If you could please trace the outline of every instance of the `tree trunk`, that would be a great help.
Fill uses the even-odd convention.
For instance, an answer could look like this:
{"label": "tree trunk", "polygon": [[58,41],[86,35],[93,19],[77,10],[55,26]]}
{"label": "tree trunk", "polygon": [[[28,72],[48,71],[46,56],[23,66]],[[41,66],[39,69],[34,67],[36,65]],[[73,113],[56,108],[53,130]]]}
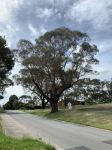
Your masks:
{"label": "tree trunk", "polygon": [[51,113],[59,112],[58,111],[58,101],[52,100],[50,101],[51,109]]}
{"label": "tree trunk", "polygon": [[45,109],[45,101],[43,97],[42,100],[42,109]]}
{"label": "tree trunk", "polygon": [[40,98],[41,98],[41,103],[42,109],[45,109],[45,99],[42,94]]}

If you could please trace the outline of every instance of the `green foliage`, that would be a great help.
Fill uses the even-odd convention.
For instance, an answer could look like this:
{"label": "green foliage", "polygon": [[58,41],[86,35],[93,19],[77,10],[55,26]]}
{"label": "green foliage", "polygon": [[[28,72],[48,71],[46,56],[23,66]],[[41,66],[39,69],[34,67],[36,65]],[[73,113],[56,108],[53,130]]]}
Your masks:
{"label": "green foliage", "polygon": [[10,49],[6,46],[6,40],[0,36],[0,78],[2,79],[6,78],[7,73],[9,73],[9,71],[13,68],[14,64],[13,54]]}
{"label": "green foliage", "polygon": [[18,97],[15,95],[11,95],[8,102],[4,105],[4,109],[13,109],[11,110],[15,109],[14,110],[19,108],[19,106]]}
{"label": "green foliage", "polygon": [[99,100],[99,104],[111,103],[112,101],[112,99],[111,99],[107,97],[103,97]]}
{"label": "green foliage", "polygon": [[8,76],[14,65],[14,57],[12,51],[8,48],[6,44],[6,40],[2,37],[0,35],[0,92],[2,95],[6,87],[12,85],[12,82],[9,78],[8,80]]}
{"label": "green foliage", "polygon": [[31,96],[27,95],[23,95],[19,97],[19,101],[24,102],[31,100],[32,100]]}
{"label": "green foliage", "polygon": [[92,105],[97,103],[98,102],[92,99],[93,98],[89,98],[85,100],[85,103],[89,105]]}
{"label": "green foliage", "polygon": [[81,97],[86,103],[87,104],[93,104],[104,103],[108,103],[112,102],[112,96],[111,81],[102,81],[98,79],[94,79],[86,78],[81,80],[79,80],[81,81],[77,83],[79,84],[75,84],[72,89],[71,89],[64,94],[64,98],[68,97],[69,99],[80,100]]}

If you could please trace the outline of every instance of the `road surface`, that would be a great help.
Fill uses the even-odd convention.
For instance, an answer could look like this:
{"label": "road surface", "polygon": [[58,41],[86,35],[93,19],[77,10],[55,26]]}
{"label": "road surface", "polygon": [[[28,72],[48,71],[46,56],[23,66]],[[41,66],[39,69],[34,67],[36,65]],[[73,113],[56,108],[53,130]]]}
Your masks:
{"label": "road surface", "polygon": [[[24,133],[24,135],[30,135],[33,137],[37,138],[41,138],[48,143],[55,145],[59,148],[56,149],[73,150],[112,150],[112,132],[110,131],[99,129],[91,127],[84,126],[80,125],[75,125],[68,123],[55,121],[43,118],[44,117],[39,117],[35,115],[28,114],[20,111],[15,111],[9,110],[11,111],[7,111],[7,115],[6,116],[2,116],[4,124],[4,125],[7,124],[5,128],[6,128],[6,131],[10,130],[9,134],[20,135],[22,134],[20,133]],[[9,127],[8,125],[9,123]]]}

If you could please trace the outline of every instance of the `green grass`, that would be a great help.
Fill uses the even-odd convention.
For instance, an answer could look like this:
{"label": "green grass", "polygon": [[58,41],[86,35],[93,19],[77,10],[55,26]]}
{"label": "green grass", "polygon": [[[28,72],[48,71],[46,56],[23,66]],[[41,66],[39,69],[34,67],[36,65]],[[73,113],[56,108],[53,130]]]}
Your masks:
{"label": "green grass", "polygon": [[0,113],[4,113],[4,109],[0,107]]}
{"label": "green grass", "polygon": [[41,116],[46,117],[51,119],[55,119],[69,122],[91,126],[104,129],[112,130],[112,104],[98,104],[100,105],[84,106],[77,106],[71,110],[64,109],[60,109],[59,112],[55,113],[50,113],[50,111],[49,109],[41,110],[32,110],[28,111],[28,109],[26,112]]}
{"label": "green grass", "polygon": [[3,133],[1,123],[1,119],[0,122],[0,150],[54,150],[56,149],[51,146],[42,142],[42,141],[30,139],[20,139],[12,138],[7,136]]}

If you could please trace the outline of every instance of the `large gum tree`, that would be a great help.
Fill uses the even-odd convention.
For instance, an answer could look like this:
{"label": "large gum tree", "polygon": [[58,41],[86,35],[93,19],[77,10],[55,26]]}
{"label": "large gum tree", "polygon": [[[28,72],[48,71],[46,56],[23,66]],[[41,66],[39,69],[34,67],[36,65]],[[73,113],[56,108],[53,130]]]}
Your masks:
{"label": "large gum tree", "polygon": [[50,103],[51,108],[51,112],[57,112],[58,110],[58,102],[63,93],[70,88],[71,88],[80,81],[80,79],[87,77],[87,75],[94,72],[92,69],[92,65],[98,63],[98,61],[95,57],[96,53],[97,55],[98,50],[96,45],[92,45],[90,40],[87,34],[79,31],[73,31],[67,28],[59,28],[52,31],[46,33],[42,36],[39,37],[34,44],[26,40],[20,40],[18,44],[18,51],[17,51],[21,60],[23,67],[20,71],[20,73],[17,78],[19,82],[24,86],[30,90],[34,91],[34,93],[36,93],[41,96]]}

